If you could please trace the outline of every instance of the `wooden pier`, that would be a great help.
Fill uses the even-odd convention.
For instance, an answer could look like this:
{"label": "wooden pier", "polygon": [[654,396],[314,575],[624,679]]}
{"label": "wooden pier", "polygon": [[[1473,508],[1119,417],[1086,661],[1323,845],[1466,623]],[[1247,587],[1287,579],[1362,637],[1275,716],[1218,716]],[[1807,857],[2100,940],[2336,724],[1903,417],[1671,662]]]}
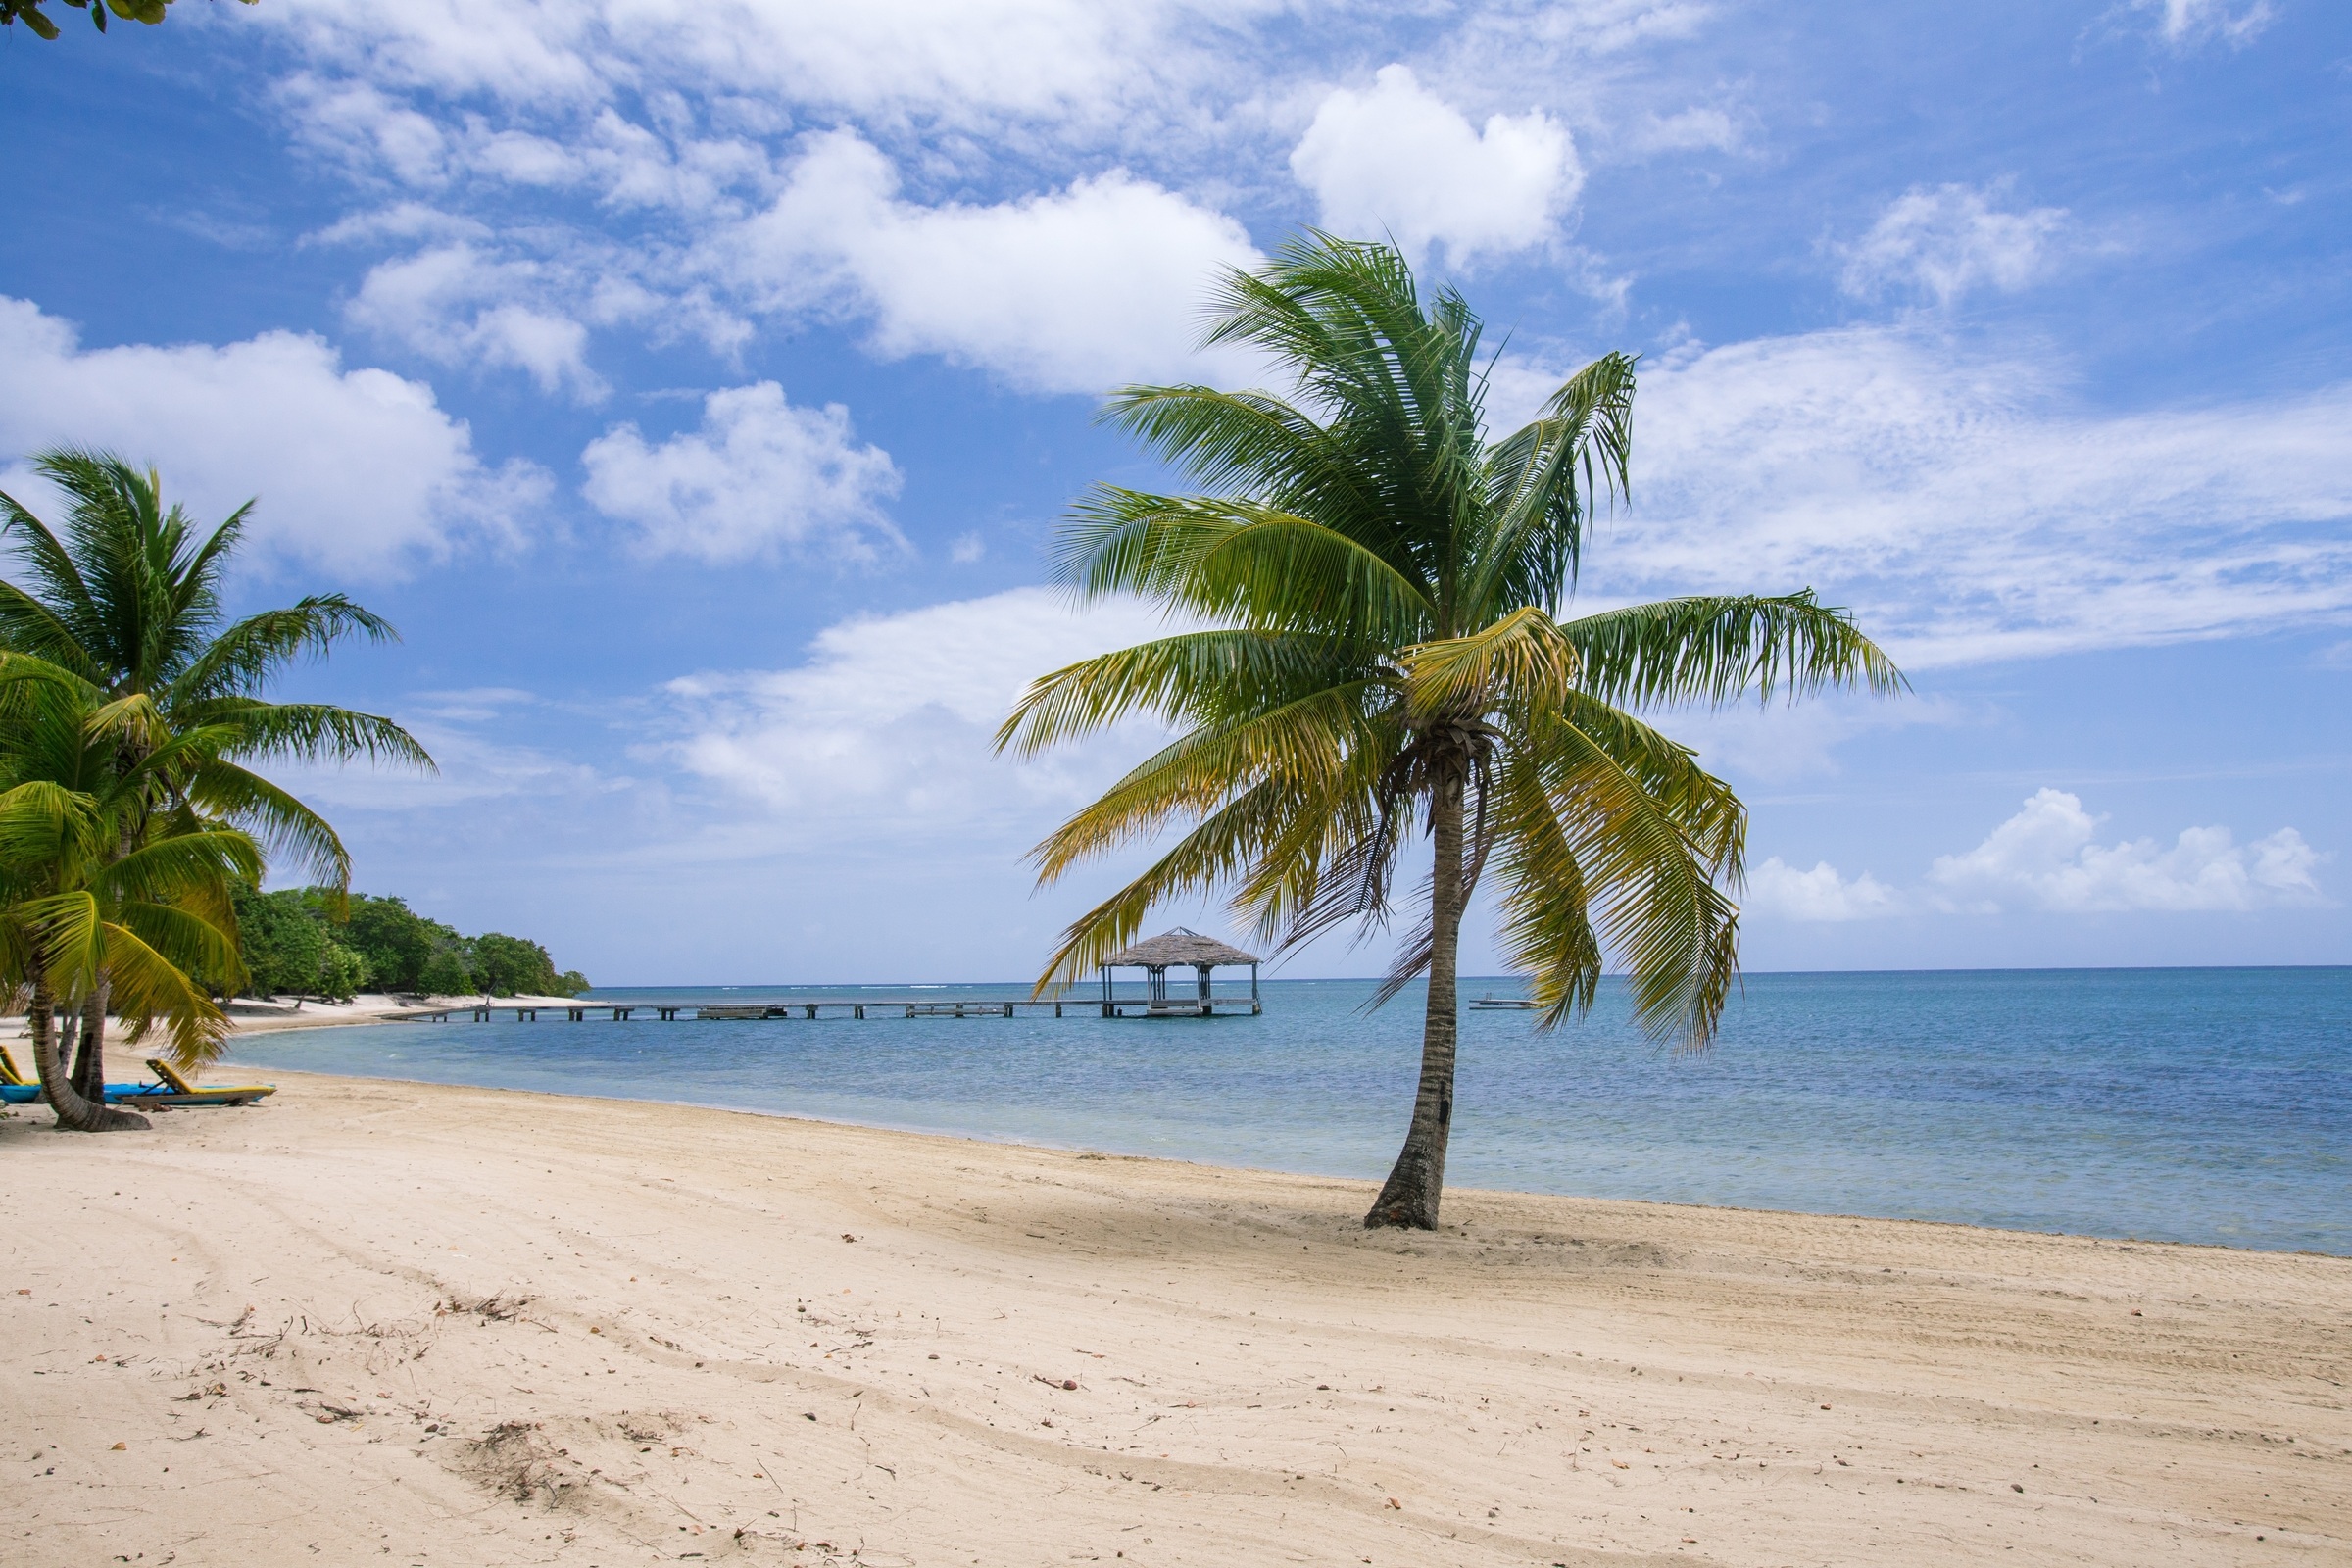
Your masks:
{"label": "wooden pier", "polygon": [[[1015,1017],[1049,1008],[1054,1016],[1200,1018],[1264,1011],[1258,982],[1259,957],[1181,927],[1111,956],[1102,966],[1100,995],[1081,998],[1071,992],[1054,999],[914,996],[654,1002],[594,1001],[482,1003],[421,1007],[393,1016],[399,1021],[446,1021],[459,1014],[486,1023],[498,1012],[512,1010],[517,1022],[535,1022],[541,1011],[563,1011],[569,1022],[582,1022],[594,1011],[615,1022],[628,1022],[638,1010],[652,1013],[662,1021],[769,1021],[881,1017],[927,1018]],[[1213,972],[1220,967],[1249,969],[1249,992],[1218,991]],[[1124,990],[1112,974],[1117,968],[1143,968],[1147,976],[1139,994],[1131,984]],[[1189,968],[1196,972],[1192,985],[1169,986],[1167,970]]]}
{"label": "wooden pier", "polygon": [[759,1002],[638,1002],[579,1001],[566,1004],[474,1004],[421,1007],[391,1015],[393,1022],[447,1022],[455,1018],[484,1023],[511,1012],[516,1022],[537,1022],[542,1013],[561,1014],[568,1021],[631,1021],[640,1011],[662,1021],[818,1021],[823,1019],[1016,1017],[1050,1012],[1053,1017],[1101,1016],[1202,1017],[1262,1012],[1262,1003],[1251,995],[1198,996],[1171,1003],[1166,996],[1113,994],[1042,1000],[906,998],[793,999]]}

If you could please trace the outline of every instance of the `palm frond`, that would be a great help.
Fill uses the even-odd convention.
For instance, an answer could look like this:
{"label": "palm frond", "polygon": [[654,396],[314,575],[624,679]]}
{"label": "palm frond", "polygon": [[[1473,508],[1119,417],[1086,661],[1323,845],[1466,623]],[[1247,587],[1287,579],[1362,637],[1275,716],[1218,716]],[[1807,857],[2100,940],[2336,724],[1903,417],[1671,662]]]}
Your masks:
{"label": "palm frond", "polygon": [[1214,497],[1169,497],[1101,485],[1072,507],[1059,546],[1056,573],[1088,598],[1130,592],[1204,618],[1263,629],[1324,629],[1332,634],[1386,639],[1408,638],[1429,624],[1434,607],[1409,559],[1401,566],[1339,528],[1272,507]]}
{"label": "palm frond", "polygon": [[1484,464],[1486,524],[1477,537],[1477,559],[1464,588],[1464,601],[1482,614],[1528,603],[1556,612],[1566,590],[1576,582],[1590,522],[1603,503],[1630,498],[1631,416],[1636,383],[1635,357],[1610,353],[1588,366],[1553,394],[1543,416],[1496,444]]}
{"label": "palm frond", "polygon": [[1313,692],[1368,675],[1356,645],[1325,635],[1238,629],[1184,633],[1080,662],[1036,679],[996,734],[996,749],[1027,757],[1139,714],[1153,715],[1172,725],[1218,723],[1272,708]]}
{"label": "palm frond", "polygon": [[1601,701],[1639,709],[1686,703],[1723,706],[1753,694],[1760,702],[1860,687],[1880,696],[1907,691],[1909,682],[1879,648],[1859,631],[1847,611],[1820,606],[1811,590],[1784,596],[1695,596],[1628,607],[1571,619],[1561,629],[1580,659],[1580,685]]}
{"label": "palm frond", "polygon": [[[257,692],[297,661],[323,658],[337,642],[355,635],[374,643],[398,642],[398,633],[387,620],[339,593],[307,597],[288,608],[259,612],[237,621],[204,646],[171,681],[168,702]],[[220,534],[207,545],[208,558],[222,543]]]}

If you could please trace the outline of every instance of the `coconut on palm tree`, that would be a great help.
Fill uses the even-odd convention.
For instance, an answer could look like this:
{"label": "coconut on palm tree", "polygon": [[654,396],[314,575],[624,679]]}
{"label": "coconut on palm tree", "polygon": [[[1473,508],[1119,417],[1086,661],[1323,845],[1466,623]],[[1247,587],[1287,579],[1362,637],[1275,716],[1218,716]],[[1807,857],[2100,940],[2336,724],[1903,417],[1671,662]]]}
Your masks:
{"label": "coconut on palm tree", "polygon": [[228,1024],[199,976],[234,976],[239,970],[230,885],[259,878],[263,854],[250,834],[198,813],[172,786],[191,759],[220,739],[199,729],[171,735],[143,694],[114,699],[63,669],[27,656],[0,653],[0,985],[25,997],[38,1077],[62,1127],[85,1131],[145,1127],[145,1118],[104,1104],[104,1083],[87,1082],[61,1059],[69,1025],[78,1023],[85,1053],[96,1061],[104,1046],[89,1033],[112,1011],[128,1020],[134,1042],[161,1023],[181,1065],[193,1067],[215,1055]]}
{"label": "coconut on palm tree", "polygon": [[[109,702],[141,699],[146,719],[115,728],[117,769],[141,781],[135,802],[117,818],[117,856],[128,856],[147,843],[150,826],[174,811],[248,831],[275,854],[297,859],[311,880],[338,893],[349,885],[349,857],[334,829],[294,796],[252,769],[269,761],[385,760],[431,768],[431,759],[415,739],[390,719],[321,703],[273,703],[264,694],[296,662],[319,658],[348,637],[392,640],[390,624],[342,594],[318,595],[232,620],[223,612],[223,577],[252,513],[250,502],[206,533],[177,505],[165,506],[159,477],[109,454],[60,447],[37,455],[32,467],[60,492],[68,509],[55,530],[13,498],[0,493],[0,530],[13,550],[23,581],[0,581],[0,649],[43,661],[83,682]],[[103,1081],[104,1009],[96,992],[85,998],[73,1077],[86,1095]],[[194,736],[203,742],[172,748],[169,768],[144,766],[147,754],[171,738]]]}
{"label": "coconut on palm tree", "polygon": [[1199,628],[1079,662],[1036,680],[1000,732],[999,746],[1030,754],[1145,712],[1180,733],[1037,848],[1041,881],[1177,825],[1183,835],[1133,881],[1071,925],[1039,985],[1074,980],[1133,938],[1153,904],[1218,891],[1268,939],[1292,946],[1340,925],[1383,926],[1409,842],[1428,835],[1424,906],[1378,999],[1428,978],[1420,1082],[1403,1150],[1364,1223],[1431,1228],[1437,1221],[1454,1098],[1459,927],[1474,890],[1492,890],[1504,957],[1530,980],[1546,1028],[1590,1008],[1604,965],[1623,970],[1636,1018],[1654,1038],[1691,1046],[1711,1038],[1735,975],[1745,812],[1730,787],[1639,715],[1648,710],[1860,686],[1890,693],[1902,677],[1844,612],[1798,594],[1689,598],[1565,616],[1596,509],[1629,495],[1634,361],[1607,354],[1560,385],[1536,420],[1495,442],[1487,437],[1478,317],[1451,287],[1426,305],[1396,250],[1309,233],[1219,285],[1206,343],[1250,346],[1292,372],[1292,396],[1191,385],[1127,387],[1103,415],[1188,474],[1200,492],[1166,496],[1101,485],[1076,507],[1058,544],[1057,574],[1083,597],[1140,595]]}

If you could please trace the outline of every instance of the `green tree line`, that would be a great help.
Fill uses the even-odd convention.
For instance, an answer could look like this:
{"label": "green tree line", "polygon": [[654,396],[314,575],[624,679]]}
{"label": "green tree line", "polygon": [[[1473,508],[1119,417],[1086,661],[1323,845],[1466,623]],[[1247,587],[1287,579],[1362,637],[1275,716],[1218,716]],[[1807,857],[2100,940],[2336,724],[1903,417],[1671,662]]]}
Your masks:
{"label": "green tree line", "polygon": [[[438,995],[466,994],[570,996],[589,990],[590,982],[577,970],[558,971],[547,949],[535,941],[495,932],[469,937],[448,925],[413,911],[403,898],[337,893],[322,887],[266,893],[240,887],[231,891],[248,994],[297,994],[347,1000],[363,990]],[[348,912],[338,920],[338,902]]]}

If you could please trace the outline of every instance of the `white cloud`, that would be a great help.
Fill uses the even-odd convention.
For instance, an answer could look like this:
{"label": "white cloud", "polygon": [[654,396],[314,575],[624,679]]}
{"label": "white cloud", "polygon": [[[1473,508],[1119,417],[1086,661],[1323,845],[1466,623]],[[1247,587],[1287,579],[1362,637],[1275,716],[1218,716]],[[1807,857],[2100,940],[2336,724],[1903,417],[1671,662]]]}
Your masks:
{"label": "white cloud", "polygon": [[[168,490],[203,517],[218,518],[249,498],[260,497],[249,536],[261,550],[352,579],[403,570],[419,559],[443,558],[462,540],[513,541],[548,492],[545,472],[519,460],[492,469],[473,451],[468,425],[441,411],[429,386],[374,368],[343,369],[338,354],[318,338],[274,330],[232,344],[131,345],[83,350],[72,326],[23,300],[0,299],[0,454],[21,455],[57,442],[111,447],[161,469]],[[42,498],[23,469],[6,475],[9,490],[39,512]]]}
{"label": "white cloud", "polygon": [[649,446],[634,423],[615,426],[587,446],[581,457],[589,476],[582,493],[602,513],[636,524],[640,549],[650,555],[686,555],[716,564],[772,557],[781,550],[818,543],[840,557],[871,558],[876,540],[895,546],[903,543],[883,507],[899,491],[901,476],[888,454],[875,446],[856,444],[847,408],[833,403],[819,409],[792,406],[773,380],[710,393],[700,428]]}
{"label": "white cloud", "polygon": [[1718,151],[1737,152],[1744,144],[1741,124],[1730,113],[1720,108],[1694,106],[1664,116],[1651,111],[1638,122],[1627,137],[1630,146],[1642,152]]}
{"label": "white cloud", "polygon": [[1849,880],[1825,860],[1806,871],[1788,865],[1778,856],[1750,868],[1746,892],[1740,903],[1744,912],[1803,922],[1843,922],[1891,913],[1900,906],[1896,893],[1866,871]]}
{"label": "white cloud", "polygon": [[1907,292],[1928,296],[1946,306],[1981,286],[2015,293],[2040,276],[2049,262],[2052,242],[2068,221],[2065,210],[2056,207],[2005,212],[1992,203],[1996,191],[1957,183],[1932,188],[1917,185],[1890,204],[1861,240],[1843,249],[1842,286],[1850,294],[1866,297]]}
{"label": "white cloud", "polygon": [[1550,241],[1584,178],[1567,127],[1539,111],[1516,117],[1493,115],[1479,130],[1462,113],[1420,84],[1409,68],[1394,63],[1378,71],[1370,90],[1338,89],[1325,98],[1289,161],[1296,177],[1317,195],[1323,226],[1357,238],[1390,235],[1415,260],[1441,243],[1456,266],[1483,254],[1509,254]]}
{"label": "white cloud", "polygon": [[995,205],[921,206],[897,199],[898,173],[882,153],[853,132],[814,137],[776,203],[726,241],[719,266],[774,310],[805,310],[828,305],[871,319],[873,349],[890,358],[930,352],[1040,392],[1100,392],[1125,380],[1206,371],[1194,347],[1200,302],[1218,267],[1253,264],[1257,257],[1238,222],[1118,170],[1052,193]]}
{"label": "white cloud", "polygon": [[2232,50],[2245,47],[2278,17],[2271,0],[2252,0],[2237,5],[2230,0],[2129,0],[2130,11],[2152,17],[2156,35],[2177,51],[2185,52],[2217,38]]}
{"label": "white cloud", "polygon": [[[1931,335],[1869,327],[1755,341],[1706,351],[1679,367],[1645,370],[1638,403],[1634,513],[1602,527],[1587,564],[1586,592],[1615,600],[1698,591],[1784,591],[1810,585],[1849,608],[1912,668],[2231,634],[2340,617],[2352,610],[2352,386],[2204,408],[2109,414],[2071,406],[2046,361],[1975,358]],[[1505,425],[1560,375],[1517,367],[1496,377],[1497,422]]]}
{"label": "white cloud", "polygon": [[[845,620],[818,634],[807,662],[790,669],[702,675],[672,682],[667,689],[684,731],[669,755],[684,770],[757,803],[806,840],[843,848],[906,834],[940,836],[985,829],[1014,855],[1135,760],[1147,741],[1127,733],[1029,761],[995,756],[992,736],[1031,679],[1080,659],[1167,633],[1159,612],[1125,601],[1076,610],[1057,592],[1029,588],[895,614]],[[850,821],[866,825],[850,839],[835,830]]]}
{"label": "white cloud", "polygon": [[2103,846],[2094,841],[2098,822],[2072,793],[2044,787],[1969,853],[1937,858],[1929,880],[1967,907],[1993,910],[2008,901],[2062,912],[2231,910],[2326,903],[2314,877],[2321,857],[2290,827],[2239,847],[2226,826],[2184,828],[2170,848],[2146,838]]}
{"label": "white cloud", "polygon": [[583,402],[601,401],[609,389],[586,363],[587,327],[570,317],[519,302],[512,296],[537,288],[543,270],[533,264],[492,261],[470,244],[458,242],[373,267],[345,312],[352,323],[403,344],[441,364],[518,368],[526,372],[544,392],[564,390]]}
{"label": "white cloud", "polygon": [[[921,115],[966,128],[1000,117],[1102,120],[1165,74],[1206,70],[1215,60],[1205,41],[1185,36],[1197,24],[1272,9],[1250,0],[1189,4],[1148,0],[1108,7],[1084,0],[906,0],[892,4],[840,5],[818,0],[581,0],[577,3],[507,5],[488,13],[462,0],[289,0],[264,9],[263,20],[288,28],[319,64],[447,94],[541,107],[593,103],[683,75],[716,90],[868,115]],[[649,57],[647,39],[660,39],[659,58]]]}
{"label": "white cloud", "polygon": [[1677,741],[1693,748],[1709,771],[1775,785],[1839,773],[1838,749],[1864,735],[1927,725],[1949,726],[1971,716],[1956,704],[1935,695],[1884,699],[1863,694],[1835,694],[1790,704],[1777,698],[1769,708],[1750,702],[1716,710],[1690,710],[1674,712],[1670,726]]}

